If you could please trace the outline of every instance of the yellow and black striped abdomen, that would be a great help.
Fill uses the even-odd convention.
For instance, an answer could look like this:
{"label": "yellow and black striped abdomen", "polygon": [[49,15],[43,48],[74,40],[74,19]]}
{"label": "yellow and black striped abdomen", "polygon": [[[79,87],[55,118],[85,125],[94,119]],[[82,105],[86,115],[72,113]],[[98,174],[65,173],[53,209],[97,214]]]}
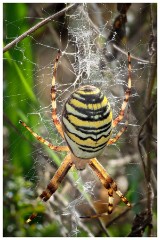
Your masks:
{"label": "yellow and black striped abdomen", "polygon": [[111,132],[112,128],[112,112],[109,103],[107,99],[99,89],[93,86],[87,86],[83,86],[75,91],[71,95],[66,102],[64,108],[62,116],[62,124],[66,141],[69,147],[72,152],[76,157],[84,159],[88,159],[93,158],[97,156],[102,152],[106,145],[110,137]]}

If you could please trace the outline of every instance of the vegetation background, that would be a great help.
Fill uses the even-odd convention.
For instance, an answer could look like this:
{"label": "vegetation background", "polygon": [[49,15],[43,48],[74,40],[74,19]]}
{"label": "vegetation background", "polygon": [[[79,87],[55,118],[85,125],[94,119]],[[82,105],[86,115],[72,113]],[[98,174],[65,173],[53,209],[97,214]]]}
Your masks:
{"label": "vegetation background", "polygon": [[[157,232],[156,209],[157,195],[156,173],[157,165],[156,158],[157,112],[156,108],[157,98],[157,63],[156,35],[157,31],[157,4],[98,4],[87,4],[90,21],[94,22],[94,27],[98,29],[98,18],[107,23],[108,36],[106,41],[110,48],[115,61],[120,60],[119,56],[123,56],[123,61],[127,61],[127,50],[131,50],[132,58],[132,80],[133,87],[130,105],[130,119],[132,123],[120,142],[115,146],[109,148],[101,158],[102,164],[118,182],[120,189],[127,194],[127,198],[132,202],[133,206],[131,210],[127,209],[115,196],[115,205],[114,212],[110,215],[100,219],[86,220],[77,220],[76,214],[69,214],[63,215],[63,210],[81,196],[83,189],[83,185],[79,179],[80,175],[87,182],[94,182],[95,176],[91,180],[87,178],[87,173],[78,173],[73,169],[56,194],[53,201],[46,205],[36,202],[36,196],[45,186],[62,161],[64,154],[57,154],[40,145],[18,122],[22,119],[39,134],[48,137],[55,144],[60,144],[61,140],[57,136],[56,130],[52,125],[50,112],[43,106],[50,106],[50,85],[53,63],[53,56],[68,43],[68,20],[69,16],[67,11],[57,15],[56,20],[51,21],[29,34],[25,38],[9,48],[4,50],[4,89],[3,98],[4,116],[3,143],[4,159],[3,165],[4,169],[3,190],[4,203],[3,208],[3,233],[5,237],[82,236],[96,236],[100,237],[111,236],[156,236]],[[3,3],[4,23],[4,46],[44,19],[66,8],[66,4],[54,3],[37,4],[33,3]],[[96,182],[93,187],[89,184],[89,191],[94,193],[90,199],[86,193],[84,206],[72,206],[82,215],[88,215],[93,214],[92,204],[98,213],[106,211],[107,201],[107,192]],[[62,86],[68,78],[72,83],[75,77],[68,70],[71,59],[64,58],[60,67],[58,81]],[[33,211],[38,212],[38,216],[30,225],[24,222]],[[61,110],[61,104],[66,98],[67,92],[64,97],[60,97],[61,101],[58,106]],[[40,122],[38,119],[45,109],[45,115]],[[74,5],[72,12],[83,5]],[[119,89],[115,89],[114,96],[119,96]],[[112,60],[106,53],[106,59],[112,64]],[[104,44],[104,40],[99,42],[99,46]],[[119,100],[123,100],[124,90]],[[101,201],[96,203],[92,199]],[[41,81],[42,75],[45,80]],[[36,112],[40,114],[29,114]],[[93,15],[93,7],[95,10]]]}

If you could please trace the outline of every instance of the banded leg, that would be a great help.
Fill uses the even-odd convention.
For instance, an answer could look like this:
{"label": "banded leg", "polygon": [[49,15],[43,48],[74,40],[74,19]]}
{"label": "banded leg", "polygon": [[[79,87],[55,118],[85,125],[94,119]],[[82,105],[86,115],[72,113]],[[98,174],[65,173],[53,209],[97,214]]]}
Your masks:
{"label": "banded leg", "polygon": [[33,131],[32,130],[32,129],[25,124],[25,123],[20,120],[19,123],[21,123],[34,137],[40,142],[44,144],[50,148],[51,150],[60,151],[67,151],[68,153],[69,149],[68,146],[55,146],[53,145],[49,142],[43,138]]}
{"label": "banded leg", "polygon": [[127,119],[124,125],[125,126],[121,128],[121,129],[114,138],[109,139],[108,143],[107,141],[107,146],[112,144],[116,142],[117,142],[117,141],[126,130],[128,126],[128,120],[130,107],[128,105],[127,118]]}
{"label": "banded leg", "polygon": [[[106,181],[105,185],[110,184],[111,187],[115,192],[128,207],[131,207],[131,204],[129,202],[117,188],[117,185],[116,184],[106,171],[102,165],[98,162],[96,158],[92,159],[91,159],[89,164],[95,172],[97,175],[98,177],[98,174],[103,177]],[[101,181],[100,177],[99,178]]]}
{"label": "banded leg", "polygon": [[117,189],[117,185],[116,184],[103,167],[97,160],[96,158],[90,160],[89,165],[96,174],[97,176],[100,180],[103,185],[108,191],[109,200],[108,207],[108,212],[104,213],[96,214],[96,215],[80,217],[83,218],[95,218],[107,215],[112,213],[113,207],[113,191],[115,191],[115,192],[128,207],[131,207],[131,205],[128,200],[124,197],[120,190]]}
{"label": "banded leg", "polygon": [[58,188],[60,184],[68,172],[71,167],[72,167],[73,163],[71,159],[71,157],[69,153],[65,158],[60,166],[53,177],[50,181],[46,188],[39,197],[44,201],[45,201],[45,202],[49,200],[49,199],[52,195]]}
{"label": "banded leg", "polygon": [[61,124],[58,118],[57,113],[56,98],[56,89],[55,85],[56,81],[57,69],[59,60],[61,55],[61,51],[59,49],[54,65],[53,76],[52,80],[51,95],[52,111],[52,118],[53,122],[55,125],[58,131],[62,137],[63,139],[64,137],[64,136]]}
{"label": "banded leg", "polygon": [[[51,196],[55,193],[59,186],[62,181],[72,166],[73,164],[70,154],[68,154],[65,158],[60,166],[56,172],[53,177],[50,181],[46,188],[38,198],[40,200],[44,201],[44,202],[48,201]],[[32,215],[27,219],[26,223],[28,223],[32,221],[37,215],[36,213],[32,213]]]}
{"label": "banded leg", "polygon": [[112,126],[114,127],[122,120],[124,116],[124,112],[128,102],[131,92],[131,59],[129,51],[128,53],[128,87],[125,93],[125,97],[122,104],[121,109],[118,116],[113,120],[113,122]]}

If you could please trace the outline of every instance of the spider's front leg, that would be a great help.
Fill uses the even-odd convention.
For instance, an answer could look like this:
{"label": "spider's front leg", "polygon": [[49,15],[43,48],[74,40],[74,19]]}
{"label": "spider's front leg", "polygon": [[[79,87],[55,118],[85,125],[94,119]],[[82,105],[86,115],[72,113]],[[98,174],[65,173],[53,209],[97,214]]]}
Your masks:
{"label": "spider's front leg", "polygon": [[55,146],[51,143],[46,140],[42,137],[33,131],[30,127],[25,124],[27,123],[25,123],[20,120],[19,119],[19,123],[25,127],[38,141],[44,144],[50,148],[51,150],[60,151],[64,151],[68,152],[69,150],[68,146]]}
{"label": "spider's front leg", "polygon": [[117,142],[117,141],[126,130],[128,126],[128,120],[130,108],[130,106],[128,106],[127,116],[127,120],[125,122],[124,127],[121,128],[119,132],[118,132],[114,138],[110,138],[107,143],[107,146],[112,144],[116,142]]}
{"label": "spider's front leg", "polygon": [[61,124],[57,115],[57,111],[56,98],[56,88],[55,84],[56,84],[57,73],[58,63],[61,56],[61,51],[59,50],[57,54],[56,59],[54,65],[53,75],[52,82],[51,91],[51,95],[52,111],[52,117],[53,123],[54,123],[56,127],[58,132],[59,132],[63,139],[64,137],[64,136]]}
{"label": "spider's front leg", "polygon": [[106,213],[102,213],[90,216],[84,216],[80,218],[95,218],[107,215],[112,213],[113,209],[113,191],[115,191],[115,192],[128,207],[131,207],[131,205],[128,200],[124,196],[119,189],[118,189],[116,184],[106,171],[102,165],[100,164],[96,158],[90,160],[89,165],[96,174],[97,176],[100,180],[102,184],[108,191],[108,211]]}
{"label": "spider's front leg", "polygon": [[131,59],[129,51],[128,53],[128,85],[127,89],[125,93],[125,97],[122,104],[121,109],[118,116],[113,120],[113,122],[112,126],[114,127],[122,120],[124,116],[124,112],[128,103],[129,98],[131,93]]}

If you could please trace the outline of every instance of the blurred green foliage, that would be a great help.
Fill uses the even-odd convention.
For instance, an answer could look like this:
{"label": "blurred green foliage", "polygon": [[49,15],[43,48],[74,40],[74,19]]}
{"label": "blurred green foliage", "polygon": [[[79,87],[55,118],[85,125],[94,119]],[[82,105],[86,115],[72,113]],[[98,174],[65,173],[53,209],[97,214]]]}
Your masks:
{"label": "blurred green foliage", "polygon": [[[33,91],[33,79],[31,74],[28,78],[26,72],[33,72],[33,67],[32,60],[33,60],[31,38],[26,38],[19,43],[17,48],[18,49],[14,48],[4,54],[4,80],[5,78],[4,87],[4,112],[6,116],[10,119],[11,123],[20,128],[19,123],[19,118],[26,121],[25,110],[27,113],[28,104],[31,102],[36,104],[36,98]],[[9,4],[5,3],[4,6],[4,18],[7,22],[5,23],[4,30],[8,38],[4,40],[5,46],[12,39],[26,31],[29,27],[29,23],[23,24],[19,27],[17,27],[16,19],[23,19],[27,16],[28,12],[28,8],[26,4],[22,3],[18,4]],[[25,173],[29,171],[32,166],[32,161],[31,157],[25,157],[30,155],[32,149],[31,145],[28,141],[20,145],[22,139],[18,138],[13,128],[7,125],[9,129],[9,134],[8,145],[11,146],[14,142],[14,148],[11,149],[9,158],[12,162],[12,164]],[[18,50],[19,48],[23,48],[23,52]],[[27,101],[23,100],[27,98]],[[31,139],[30,135],[28,139]],[[11,96],[13,97],[6,97]]]}
{"label": "blurred green foliage", "polygon": [[[25,222],[25,220],[33,210],[33,207],[29,200],[30,199],[35,198],[32,191],[30,191],[31,183],[32,182],[27,181],[26,182],[22,176],[21,176],[19,171],[18,168],[14,167],[15,166],[9,164],[5,164],[4,167],[4,206],[3,210],[4,218],[4,231],[3,233],[5,237],[17,237],[34,236],[34,232],[33,229],[28,226]],[[44,208],[41,209],[42,213]]]}
{"label": "blurred green foliage", "polygon": [[[32,39],[28,36],[16,46],[4,54],[4,112],[5,116],[4,121],[4,126],[6,126],[6,131],[4,151],[4,157],[5,161],[4,168],[4,235],[5,237],[48,236],[60,236],[60,232],[56,223],[44,224],[43,217],[36,223],[30,226],[24,222],[29,217],[33,210],[39,213],[44,213],[44,206],[35,203],[34,210],[32,201],[36,198],[31,190],[32,182],[25,180],[24,176],[31,177],[29,172],[33,165],[33,161],[32,157],[33,147],[31,143],[33,138],[29,133],[27,136],[28,141],[24,140],[21,135],[24,131],[23,127],[18,123],[20,119],[28,123],[28,119],[25,114],[28,110],[29,104],[36,108],[37,104],[36,96],[34,91],[33,66],[33,61],[34,59],[32,45]],[[4,45],[10,42],[12,38],[20,35],[31,27],[31,23],[26,18],[29,14],[29,5],[24,3],[7,3],[3,5],[4,9],[4,18],[7,22],[4,22],[4,33],[8,37],[4,39]],[[52,151],[52,155],[55,159],[57,164],[60,164],[60,159]],[[32,118],[30,121],[29,125],[35,125],[36,121]],[[20,19],[22,22],[20,25]],[[13,128],[14,125],[17,128]]]}

